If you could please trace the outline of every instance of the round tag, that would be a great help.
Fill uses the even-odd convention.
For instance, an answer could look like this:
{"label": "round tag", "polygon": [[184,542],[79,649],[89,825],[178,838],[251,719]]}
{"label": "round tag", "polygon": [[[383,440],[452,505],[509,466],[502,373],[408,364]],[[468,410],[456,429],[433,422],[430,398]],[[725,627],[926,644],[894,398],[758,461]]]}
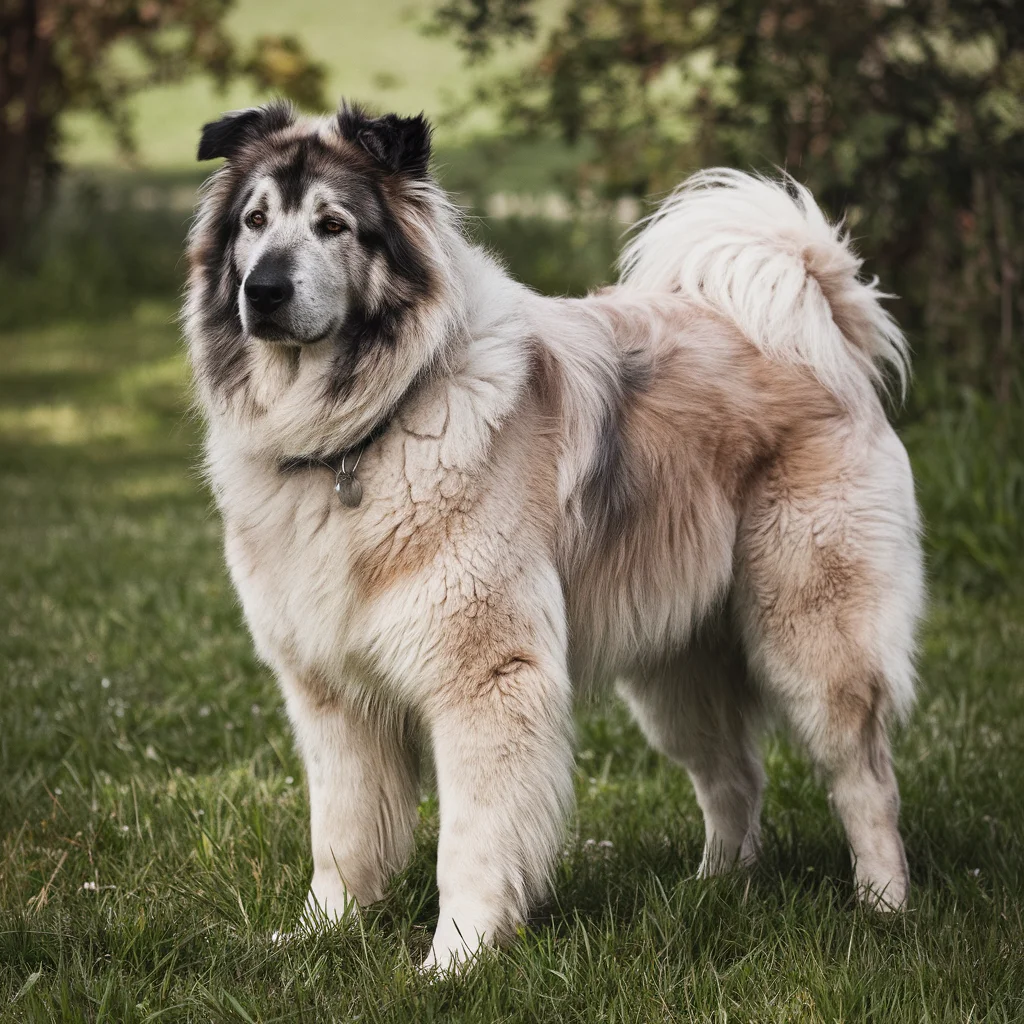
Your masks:
{"label": "round tag", "polygon": [[336,480],[335,490],[342,505],[349,508],[355,508],[360,504],[362,497],[362,488],[358,479],[350,475],[339,475]]}

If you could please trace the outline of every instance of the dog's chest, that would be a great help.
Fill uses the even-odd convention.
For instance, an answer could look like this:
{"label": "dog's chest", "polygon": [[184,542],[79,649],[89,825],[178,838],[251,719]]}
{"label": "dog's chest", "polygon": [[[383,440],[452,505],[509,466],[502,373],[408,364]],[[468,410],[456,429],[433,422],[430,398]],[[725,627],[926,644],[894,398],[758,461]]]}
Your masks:
{"label": "dog's chest", "polygon": [[346,512],[333,491],[329,472],[303,471],[295,474],[255,473],[247,480],[238,480],[222,495],[226,560],[260,655],[278,670],[298,674],[313,668],[328,670],[350,649],[349,636],[356,598],[351,579],[352,538]]}
{"label": "dog's chest", "polygon": [[392,601],[392,587],[427,577],[452,529],[452,516],[439,521],[440,512],[460,500],[445,498],[453,474],[440,469],[439,439],[399,435],[384,441],[360,462],[359,474],[365,493],[358,507],[346,507],[335,494],[332,473],[320,469],[283,473],[274,466],[241,468],[240,462],[224,459],[225,473],[216,488],[224,520],[226,560],[259,653],[280,674],[340,680],[367,673],[375,679],[390,675],[387,645],[399,636],[406,647],[413,632],[421,632],[437,610],[430,585],[421,586],[414,601]]}

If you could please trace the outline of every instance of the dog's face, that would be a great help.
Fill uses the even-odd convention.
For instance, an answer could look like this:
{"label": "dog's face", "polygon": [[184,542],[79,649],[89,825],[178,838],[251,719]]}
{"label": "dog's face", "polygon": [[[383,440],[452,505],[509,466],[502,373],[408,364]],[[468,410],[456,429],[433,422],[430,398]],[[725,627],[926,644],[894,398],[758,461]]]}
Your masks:
{"label": "dog's face", "polygon": [[431,130],[423,118],[370,117],[357,108],[344,107],[334,118],[297,121],[289,107],[279,104],[230,114],[204,127],[198,158],[227,158],[207,191],[191,240],[193,304],[189,315],[198,318],[209,349],[204,361],[210,374],[228,387],[244,379],[248,351],[263,344],[303,346],[325,341],[336,349],[336,386],[340,391],[360,360],[376,345],[394,345],[404,319],[430,292],[433,276],[422,230],[429,158]]}
{"label": "dog's face", "polygon": [[349,289],[360,275],[355,270],[368,261],[368,255],[358,241],[357,226],[369,213],[370,203],[360,202],[351,183],[315,179],[303,190],[288,190],[288,167],[264,174],[252,183],[251,193],[241,205],[232,259],[239,278],[238,306],[243,332],[255,339],[296,343],[316,342],[339,330],[350,308]]}

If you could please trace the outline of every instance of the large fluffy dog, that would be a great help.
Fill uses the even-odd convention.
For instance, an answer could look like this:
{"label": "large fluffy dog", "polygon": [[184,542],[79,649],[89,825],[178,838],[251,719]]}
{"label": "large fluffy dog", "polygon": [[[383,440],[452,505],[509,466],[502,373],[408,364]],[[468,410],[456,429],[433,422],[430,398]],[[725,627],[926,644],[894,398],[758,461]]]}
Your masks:
{"label": "large fluffy dog", "polygon": [[227,561],[259,652],[278,674],[309,777],[314,871],[306,915],[333,917],[378,898],[409,853],[417,817],[420,740],[433,750],[441,808],[438,874],[440,917],[427,964],[446,968],[514,930],[545,886],[572,797],[572,687],[616,684],[652,743],[689,770],[706,823],[705,875],[756,857],[762,785],[758,735],[767,717],[785,720],[823,773],[852,847],[858,891],[877,905],[901,906],[909,887],[886,724],[912,700],[914,634],[924,595],[910,464],[875,392],[884,369],[905,376],[905,343],[846,241],[802,187],[719,170],[695,176],[667,201],[625,250],[620,284],[581,300],[539,297],[463,236],[457,211],[428,173],[429,127],[422,118],[372,117],[355,108],[313,121],[274,105],[228,115],[204,128],[198,156],[227,159],[208,182],[191,237],[186,326],[199,396],[208,422],[207,468],[224,521]]}

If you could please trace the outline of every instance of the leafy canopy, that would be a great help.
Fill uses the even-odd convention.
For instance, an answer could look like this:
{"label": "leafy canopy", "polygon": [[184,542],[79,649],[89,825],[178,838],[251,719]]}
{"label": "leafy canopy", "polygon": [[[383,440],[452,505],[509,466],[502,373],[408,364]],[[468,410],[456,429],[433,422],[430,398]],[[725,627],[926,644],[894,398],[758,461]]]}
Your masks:
{"label": "leafy canopy", "polygon": [[[511,127],[588,143],[579,185],[602,195],[663,193],[696,167],[718,164],[765,169],[784,167],[805,181],[832,212],[847,211],[851,228],[885,282],[904,296],[902,318],[969,378],[1008,399],[1021,345],[1015,341],[1024,312],[1020,284],[1024,250],[1024,4],[1004,0],[570,0],[527,74],[505,82],[495,92]],[[475,60],[501,41],[538,32],[536,0],[450,0],[437,15]]]}

